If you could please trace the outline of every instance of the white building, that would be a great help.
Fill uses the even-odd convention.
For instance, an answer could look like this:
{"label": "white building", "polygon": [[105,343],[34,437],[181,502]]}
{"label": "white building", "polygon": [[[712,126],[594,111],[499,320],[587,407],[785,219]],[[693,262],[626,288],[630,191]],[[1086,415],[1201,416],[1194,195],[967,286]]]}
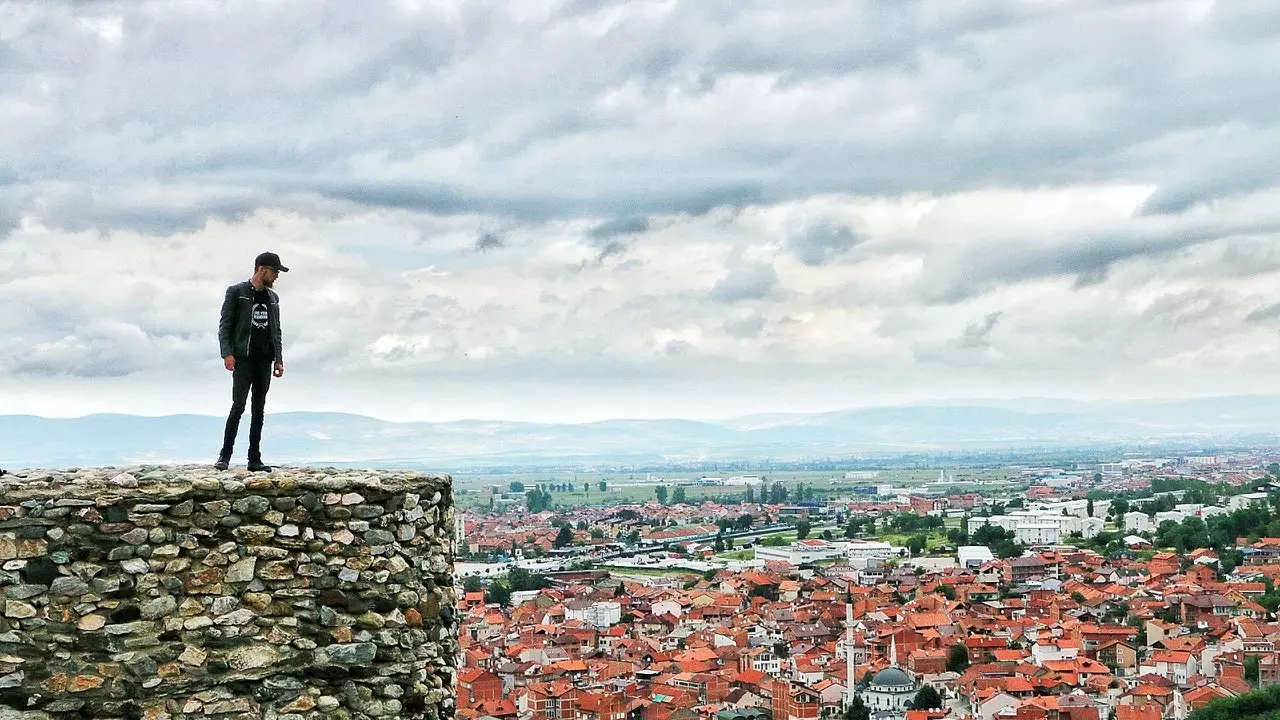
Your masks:
{"label": "white building", "polygon": [[572,601],[565,604],[565,616],[567,620],[579,620],[590,624],[598,628],[605,628],[610,627],[618,623],[621,617],[621,603],[611,601],[585,602],[578,603]]}
{"label": "white building", "polygon": [[989,547],[985,546],[962,546],[957,549],[957,561],[961,568],[977,567],[995,558]]}
{"label": "white building", "polygon": [[909,703],[913,700],[917,690],[915,682],[906,672],[894,665],[876,673],[863,693],[863,699],[873,718],[905,718]]}
{"label": "white building", "polygon": [[836,544],[821,540],[806,539],[784,547],[768,547],[760,545],[755,546],[755,560],[776,561],[784,562],[797,566],[827,560],[837,559],[845,556],[845,550]]}
{"label": "white building", "polygon": [[1125,530],[1133,533],[1146,532],[1151,529],[1151,524],[1149,516],[1142,512],[1138,511],[1130,511],[1123,514],[1124,528]]}
{"label": "white building", "polygon": [[1201,467],[1208,466],[1215,466],[1221,463],[1219,456],[1188,456],[1183,458],[1183,464],[1190,466],[1197,466]]}
{"label": "white building", "polygon": [[1174,510],[1164,511],[1155,513],[1154,523],[1157,528],[1163,523],[1167,521],[1172,521],[1176,523],[1181,523],[1187,516],[1181,512]]}
{"label": "white building", "polygon": [[1103,529],[1105,525],[1105,521],[1101,518],[1097,517],[1082,518],[1078,522],[1078,530],[1075,532],[1079,532],[1083,538],[1088,539],[1092,538],[1099,534]]}
{"label": "white building", "polygon": [[1037,640],[1032,649],[1032,655],[1035,665],[1042,666],[1046,661],[1067,660],[1078,658],[1079,648],[1072,644],[1062,644],[1059,639],[1050,637]]}
{"label": "white building", "polygon": [[845,544],[845,556],[850,559],[861,558],[889,558],[907,554],[907,548],[895,547],[888,543],[877,541],[852,541]]}
{"label": "white building", "polygon": [[1057,545],[1063,535],[1077,533],[1086,538],[1091,538],[1103,529],[1104,521],[1096,517],[1089,517],[1083,503],[1077,507],[1064,503],[1043,505],[1035,509],[1021,510],[998,516],[970,518],[971,530],[986,524],[995,525],[1013,534],[1019,543],[1034,545]]}
{"label": "white building", "polygon": [[1014,532],[1016,541],[1024,545],[1057,545],[1061,538],[1061,523],[1036,519],[1018,523],[1015,527]]}
{"label": "white building", "polygon": [[1256,503],[1260,503],[1265,505],[1268,501],[1268,497],[1267,493],[1262,493],[1247,493],[1234,496],[1229,499],[1228,506],[1229,510],[1235,510],[1247,508]]}

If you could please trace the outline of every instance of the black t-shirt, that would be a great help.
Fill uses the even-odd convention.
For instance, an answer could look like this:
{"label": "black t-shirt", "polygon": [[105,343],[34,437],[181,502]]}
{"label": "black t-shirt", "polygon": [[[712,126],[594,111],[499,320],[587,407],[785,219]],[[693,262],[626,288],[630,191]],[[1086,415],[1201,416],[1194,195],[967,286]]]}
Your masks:
{"label": "black t-shirt", "polygon": [[251,330],[249,348],[249,355],[259,357],[274,357],[274,349],[271,335],[270,306],[270,293],[264,289],[255,291],[251,319]]}

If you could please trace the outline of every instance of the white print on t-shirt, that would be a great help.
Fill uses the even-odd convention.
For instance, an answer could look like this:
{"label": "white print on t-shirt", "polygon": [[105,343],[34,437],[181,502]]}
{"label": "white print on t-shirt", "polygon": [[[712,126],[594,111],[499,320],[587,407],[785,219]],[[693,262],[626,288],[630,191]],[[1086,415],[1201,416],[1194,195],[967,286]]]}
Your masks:
{"label": "white print on t-shirt", "polygon": [[252,324],[255,329],[266,329],[268,325],[268,309],[266,304],[262,303],[254,304],[252,315]]}

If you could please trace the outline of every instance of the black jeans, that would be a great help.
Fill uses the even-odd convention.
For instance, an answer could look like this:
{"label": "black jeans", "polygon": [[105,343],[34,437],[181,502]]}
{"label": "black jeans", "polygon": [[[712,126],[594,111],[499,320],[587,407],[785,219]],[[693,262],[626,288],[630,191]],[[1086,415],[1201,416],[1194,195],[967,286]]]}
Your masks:
{"label": "black jeans", "polygon": [[232,456],[240,422],[245,409],[247,399],[252,389],[251,423],[249,439],[248,460],[261,462],[260,444],[264,419],[266,398],[272,378],[273,358],[268,356],[236,357],[233,375],[233,403],[226,424],[220,457],[229,461]]}

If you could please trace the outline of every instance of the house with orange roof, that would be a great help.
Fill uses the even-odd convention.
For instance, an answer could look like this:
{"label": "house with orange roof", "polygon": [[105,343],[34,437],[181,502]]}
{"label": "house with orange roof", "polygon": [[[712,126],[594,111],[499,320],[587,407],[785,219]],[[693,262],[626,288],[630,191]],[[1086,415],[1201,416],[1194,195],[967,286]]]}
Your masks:
{"label": "house with orange roof", "polygon": [[939,649],[922,649],[913,650],[908,656],[906,666],[917,675],[933,675],[945,672],[949,654],[949,650]]}
{"label": "house with orange roof", "polygon": [[1138,705],[1150,703],[1154,703],[1167,708],[1174,700],[1175,690],[1172,686],[1153,683],[1141,683],[1120,698],[1119,705]]}
{"label": "house with orange roof", "polygon": [[1233,696],[1234,694],[1217,685],[1202,685],[1202,686],[1194,688],[1184,694],[1184,699],[1192,710],[1201,708],[1215,700]]}
{"label": "house with orange roof", "polygon": [[1139,671],[1143,673],[1152,673],[1166,678],[1182,688],[1188,684],[1188,679],[1199,672],[1199,662],[1193,653],[1185,651],[1157,650],[1152,653],[1150,657],[1143,661]]}
{"label": "house with orange roof", "polygon": [[1105,665],[1116,669],[1116,674],[1120,676],[1137,674],[1139,668],[1137,646],[1133,643],[1118,638],[1106,641],[1096,647],[1094,651],[1094,658]]}
{"label": "house with orange roof", "polygon": [[550,683],[538,682],[530,684],[517,694],[517,706],[522,713],[528,713],[531,720],[576,720],[577,712],[578,689],[571,683],[565,680],[558,680]]}
{"label": "house with orange roof", "polygon": [[1144,702],[1140,704],[1120,704],[1115,708],[1116,720],[1164,720],[1164,706],[1155,702]]}
{"label": "house with orange roof", "polygon": [[502,681],[496,674],[476,667],[465,667],[457,672],[457,700],[460,705],[470,707],[486,702],[502,699]]}
{"label": "house with orange roof", "polygon": [[821,694],[810,687],[790,680],[779,679],[774,681],[772,689],[772,720],[817,720],[821,711],[822,701]]}
{"label": "house with orange roof", "polygon": [[579,694],[577,712],[577,720],[626,720],[626,708],[625,697],[621,697],[618,693],[609,692],[584,690]]}

